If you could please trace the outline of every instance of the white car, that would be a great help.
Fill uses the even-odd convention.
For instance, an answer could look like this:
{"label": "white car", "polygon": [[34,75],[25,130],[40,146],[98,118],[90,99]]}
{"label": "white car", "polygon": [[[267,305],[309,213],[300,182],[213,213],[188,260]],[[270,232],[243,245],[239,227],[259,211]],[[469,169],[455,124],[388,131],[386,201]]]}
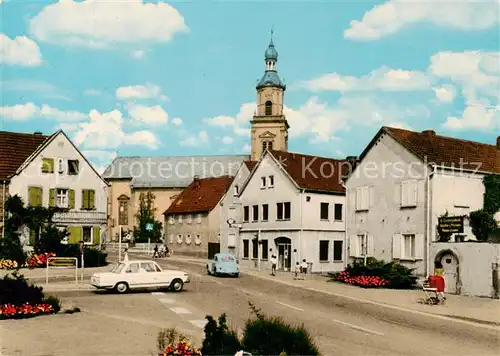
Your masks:
{"label": "white car", "polygon": [[131,260],[118,263],[110,272],[98,273],[91,276],[91,285],[99,289],[115,290],[120,293],[124,293],[132,289],[167,288],[173,291],[178,292],[182,291],[184,284],[190,282],[189,276],[186,272],[177,270],[163,270],[156,262],[148,260]]}

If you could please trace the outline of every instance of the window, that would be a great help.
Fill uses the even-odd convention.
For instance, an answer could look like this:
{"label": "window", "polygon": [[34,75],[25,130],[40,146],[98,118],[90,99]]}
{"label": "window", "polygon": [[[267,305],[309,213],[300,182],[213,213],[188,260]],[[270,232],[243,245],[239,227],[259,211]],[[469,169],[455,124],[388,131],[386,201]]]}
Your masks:
{"label": "window", "polygon": [[270,101],[266,101],[265,104],[265,115],[268,116],[272,115],[272,102]]}
{"label": "window", "polygon": [[261,177],[261,189],[265,188],[266,186],[266,177]]}
{"label": "window", "polygon": [[319,241],[319,261],[322,262],[327,262],[329,259],[329,241],[327,240],[323,240]]}
{"label": "window", "polygon": [[244,222],[248,222],[249,220],[249,206],[244,206],[243,209],[243,220]]}
{"label": "window", "polygon": [[262,154],[264,154],[265,150],[266,152],[267,146],[267,141],[263,141],[265,142],[262,142]]}
{"label": "window", "polygon": [[79,171],[79,161],[77,160],[68,160],[68,175],[78,175]]}
{"label": "window", "polygon": [[196,215],[196,223],[200,224],[202,221],[202,215],[203,214],[199,213]]}
{"label": "window", "polygon": [[66,208],[69,206],[68,201],[68,189],[57,189],[56,192],[56,206],[62,208]]}
{"label": "window", "polygon": [[341,204],[335,204],[334,207],[334,220],[337,221],[342,221],[343,217],[342,216],[343,205]]}
{"label": "window", "polygon": [[262,244],[261,243],[262,253],[262,258],[263,260],[267,260],[268,258],[268,240],[261,240]]}
{"label": "window", "polygon": [[137,263],[131,263],[127,268],[125,271],[125,273],[138,273],[139,271],[139,264]]}
{"label": "window", "polygon": [[42,158],[42,173],[54,173],[54,159],[52,158]]}
{"label": "window", "polygon": [[320,219],[323,220],[328,220],[329,218],[329,203],[325,202],[322,202],[320,206]]}
{"label": "window", "polygon": [[262,221],[268,221],[269,210],[268,205],[269,204],[263,204],[262,207]]}
{"label": "window", "polygon": [[357,243],[358,250],[356,255],[361,257],[365,256],[366,247],[365,244],[365,235],[363,234],[359,235],[357,235],[358,242]]}
{"label": "window", "polygon": [[233,196],[237,196],[239,193],[239,186],[237,185],[235,185],[234,188]]}
{"label": "window", "polygon": [[273,150],[273,142],[271,141],[270,140],[267,144],[268,151],[269,150]]}
{"label": "window", "polygon": [[403,181],[401,184],[401,207],[416,207],[417,203],[417,181],[415,180],[411,180],[407,181]]}
{"label": "window", "polygon": [[402,258],[405,259],[411,259],[415,258],[415,235],[413,234],[406,234],[404,235],[403,236],[403,254]]}
{"label": "window", "polygon": [[248,258],[249,256],[249,240],[243,240],[243,258]]}
{"label": "window", "polygon": [[253,217],[252,221],[256,222],[257,220],[258,222],[259,216],[259,206],[257,205],[253,205]]}
{"label": "window", "polygon": [[277,220],[289,220],[291,215],[291,203],[289,202],[285,202],[283,203],[277,203]]}
{"label": "window", "polygon": [[157,272],[157,270],[155,264],[151,262],[144,262],[140,264],[141,269],[142,269],[146,272]]}
{"label": "window", "polygon": [[359,211],[364,211],[369,209],[369,205],[370,197],[369,195],[370,191],[368,186],[364,186],[366,187],[360,187],[356,188],[356,210]]}
{"label": "window", "polygon": [[169,216],[168,221],[168,222],[170,225],[174,225],[175,224],[175,220],[173,216]]}
{"label": "window", "polygon": [[93,210],[95,207],[95,191],[93,190],[84,190],[86,189],[82,190],[82,209],[85,210]]}
{"label": "window", "polygon": [[333,259],[335,263],[343,260],[342,255],[343,257],[343,241],[334,241]]}
{"label": "window", "polygon": [[82,226],[82,239],[85,244],[92,244],[92,229],[93,228],[84,226],[83,228]]}
{"label": "window", "polygon": [[268,187],[270,188],[274,187],[274,176],[272,175],[267,178],[269,178],[269,182]]}
{"label": "window", "polygon": [[253,259],[257,259],[258,257],[258,250],[259,246],[258,241],[256,238],[252,240],[252,257]]}
{"label": "window", "polygon": [[187,214],[187,216],[186,220],[188,224],[191,224],[192,222],[192,216],[191,214]]}
{"label": "window", "polygon": [[178,218],[178,222],[181,223],[182,223],[183,219],[182,220],[182,215],[179,214],[177,217]]}
{"label": "window", "polygon": [[[119,225],[128,225],[128,200],[120,200],[119,203]],[[171,217],[169,218],[173,220],[173,218]]]}

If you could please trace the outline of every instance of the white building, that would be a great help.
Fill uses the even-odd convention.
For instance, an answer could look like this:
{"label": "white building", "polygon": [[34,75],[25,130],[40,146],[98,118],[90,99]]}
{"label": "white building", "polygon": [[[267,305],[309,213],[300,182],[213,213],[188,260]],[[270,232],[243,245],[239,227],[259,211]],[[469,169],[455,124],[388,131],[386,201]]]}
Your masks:
{"label": "white building", "polygon": [[239,231],[238,224],[242,219],[242,208],[241,201],[239,196],[240,190],[250,175],[251,172],[256,165],[258,161],[244,161],[234,178],[231,185],[226,193],[219,203],[220,207],[219,211],[221,215],[220,220],[220,251],[232,253],[235,256],[240,256],[238,237]]}
{"label": "white building", "polygon": [[292,270],[296,263],[303,259],[312,264],[312,271],[320,273],[341,270],[345,264],[344,252],[345,228],[345,190],[341,183],[344,161],[279,151],[266,151],[262,159],[258,162],[240,191],[241,213],[241,228],[239,233],[240,255],[242,266],[257,268],[260,262],[262,268],[268,268],[268,259],[273,253],[278,259],[278,270]]}
{"label": "white building", "polygon": [[[8,196],[19,195],[23,200],[25,205],[64,208],[65,212],[59,212],[54,215],[54,221],[58,227],[67,227],[70,234],[68,243],[78,243],[83,240],[87,245],[99,245],[101,241],[101,236],[106,227],[107,205],[107,185],[97,172],[66,135],[63,131],[58,131],[49,136],[44,136],[38,133],[32,134],[25,134],[6,132],[0,132],[1,159],[4,164],[4,169],[0,171],[0,179],[3,185],[2,203],[6,200]],[[38,232],[32,231],[25,231],[23,237],[30,246],[34,244]],[[3,222],[5,218],[2,204],[2,210]]]}
{"label": "white building", "polygon": [[[414,269],[419,276],[432,275],[435,262],[443,262],[448,293],[460,293],[460,287],[470,282],[460,278],[460,270],[477,268],[477,261],[467,260],[463,255],[461,260],[450,250],[460,242],[476,240],[469,227],[467,217],[471,212],[482,208],[484,188],[482,180],[485,174],[500,174],[500,139],[496,146],[439,136],[432,130],[416,132],[383,126],[360,156],[360,162],[346,182],[348,211],[346,233],[351,261],[366,256],[387,261],[394,260]],[[446,214],[450,217],[464,217],[463,231],[452,235],[446,251],[432,247],[438,240],[438,218]],[[476,274],[487,273],[491,278],[491,269],[484,271],[476,270]],[[497,262],[488,257],[487,265]]]}

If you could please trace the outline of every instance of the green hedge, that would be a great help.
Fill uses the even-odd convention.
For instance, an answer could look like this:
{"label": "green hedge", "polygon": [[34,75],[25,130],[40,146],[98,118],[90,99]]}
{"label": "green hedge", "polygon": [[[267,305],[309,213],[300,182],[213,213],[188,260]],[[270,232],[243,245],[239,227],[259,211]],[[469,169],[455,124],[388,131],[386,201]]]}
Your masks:
{"label": "green hedge", "polygon": [[[107,254],[95,248],[84,247],[84,267],[99,267],[108,265],[107,258]],[[57,257],[76,257],[78,260],[78,267],[81,267],[81,256],[80,249],[79,245],[62,245],[61,249],[58,254],[56,251]]]}

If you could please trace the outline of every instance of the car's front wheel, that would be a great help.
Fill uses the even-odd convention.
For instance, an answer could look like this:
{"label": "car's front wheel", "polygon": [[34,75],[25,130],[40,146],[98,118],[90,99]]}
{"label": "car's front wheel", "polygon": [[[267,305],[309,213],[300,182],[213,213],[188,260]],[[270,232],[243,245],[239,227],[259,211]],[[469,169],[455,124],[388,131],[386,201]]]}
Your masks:
{"label": "car's front wheel", "polygon": [[127,283],[125,282],[120,282],[116,284],[115,289],[118,293],[126,293],[129,289],[129,287]]}
{"label": "car's front wheel", "polygon": [[181,279],[177,279],[173,280],[170,286],[170,287],[174,292],[178,292],[182,291],[184,283],[183,282]]}

